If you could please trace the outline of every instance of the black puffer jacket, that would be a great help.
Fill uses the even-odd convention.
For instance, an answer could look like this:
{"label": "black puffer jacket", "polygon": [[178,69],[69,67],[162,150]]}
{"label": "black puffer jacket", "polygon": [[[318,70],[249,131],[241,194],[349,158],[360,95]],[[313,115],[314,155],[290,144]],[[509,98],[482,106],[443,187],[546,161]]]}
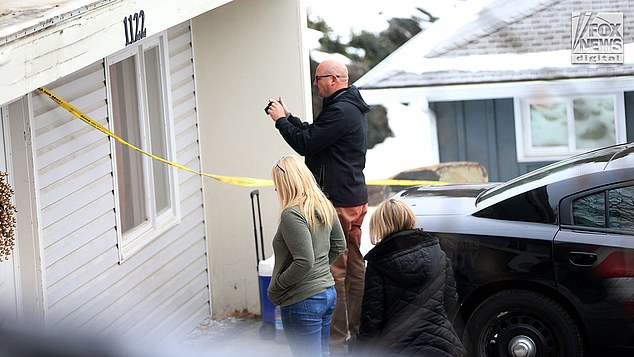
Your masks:
{"label": "black puffer jacket", "polygon": [[366,271],[360,334],[357,343],[353,349],[359,355],[385,356],[389,355],[412,356],[465,356],[465,350],[448,317],[447,311],[453,311],[457,298],[451,263],[445,253],[441,250],[438,239],[420,230],[416,229],[395,233],[382,240],[364,257],[368,262]]}
{"label": "black puffer jacket", "polygon": [[276,121],[276,127],[286,142],[300,155],[305,156],[307,166],[311,171],[324,192],[335,206],[342,207],[356,206],[367,203],[368,197],[364,174],[367,146],[367,120],[364,114],[370,110],[355,86],[349,86],[324,99],[322,111],[311,125],[296,117],[282,118]]}

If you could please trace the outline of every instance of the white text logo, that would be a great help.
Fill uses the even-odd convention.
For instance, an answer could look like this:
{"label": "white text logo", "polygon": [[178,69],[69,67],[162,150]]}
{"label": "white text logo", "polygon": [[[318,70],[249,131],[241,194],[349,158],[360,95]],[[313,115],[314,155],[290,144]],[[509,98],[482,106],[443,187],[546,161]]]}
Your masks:
{"label": "white text logo", "polygon": [[590,64],[623,63],[624,52],[623,41],[623,13],[597,13],[587,12],[572,15],[572,57],[571,59],[573,64]]}

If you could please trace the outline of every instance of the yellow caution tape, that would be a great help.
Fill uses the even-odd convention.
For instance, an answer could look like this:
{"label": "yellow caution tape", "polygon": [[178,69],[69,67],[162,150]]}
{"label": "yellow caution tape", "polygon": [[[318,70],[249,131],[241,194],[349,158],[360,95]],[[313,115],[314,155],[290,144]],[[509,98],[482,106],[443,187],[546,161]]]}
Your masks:
{"label": "yellow caution tape", "polygon": [[96,121],[92,119],[67,102],[44,87],[40,87],[39,90],[60,106],[68,111],[76,117],[100,131],[127,146],[141,153],[161,162],[192,173],[212,178],[225,183],[243,186],[272,186],[272,180],[268,179],[261,179],[245,177],[234,177],[224,176],[200,172],[170,161],[147,152],[127,142],[112,132]]}
{"label": "yellow caution tape", "polygon": [[[245,177],[229,176],[225,176],[201,172],[186,167],[174,162],[172,162],[147,152],[124,140],[111,131],[76,108],[55,94],[45,87],[40,87],[39,91],[46,95],[57,104],[81,120],[121,143],[137,151],[154,159],[177,168],[199,175],[212,178],[224,183],[242,186],[256,187],[273,186],[272,179],[264,179]],[[444,182],[434,181],[412,180],[369,180],[365,183],[369,185],[392,185],[401,186],[432,185],[445,184]]]}

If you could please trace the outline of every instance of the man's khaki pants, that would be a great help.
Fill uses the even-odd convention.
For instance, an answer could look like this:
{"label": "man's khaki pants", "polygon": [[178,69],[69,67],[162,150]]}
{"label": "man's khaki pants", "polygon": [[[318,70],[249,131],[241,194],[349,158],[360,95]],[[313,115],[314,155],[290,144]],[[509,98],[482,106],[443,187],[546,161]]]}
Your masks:
{"label": "man's khaki pants", "polygon": [[331,266],[331,271],[334,278],[337,295],[337,304],[332,318],[330,343],[334,351],[342,349],[344,344],[347,340],[355,340],[359,332],[361,305],[364,289],[365,262],[360,251],[361,239],[361,227],[368,205],[364,205],[349,207],[335,207],[345,235],[347,245],[344,253],[335,260]]}

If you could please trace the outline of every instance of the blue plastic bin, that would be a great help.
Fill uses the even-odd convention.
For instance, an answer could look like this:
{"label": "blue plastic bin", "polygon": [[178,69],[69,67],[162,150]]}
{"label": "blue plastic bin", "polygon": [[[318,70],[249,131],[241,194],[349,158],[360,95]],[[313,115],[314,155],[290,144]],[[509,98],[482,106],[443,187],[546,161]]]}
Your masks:
{"label": "blue plastic bin", "polygon": [[259,284],[262,322],[274,325],[275,322],[275,305],[268,299],[267,292],[271,279],[274,262],[274,256],[272,256],[265,260],[260,261],[258,265]]}

